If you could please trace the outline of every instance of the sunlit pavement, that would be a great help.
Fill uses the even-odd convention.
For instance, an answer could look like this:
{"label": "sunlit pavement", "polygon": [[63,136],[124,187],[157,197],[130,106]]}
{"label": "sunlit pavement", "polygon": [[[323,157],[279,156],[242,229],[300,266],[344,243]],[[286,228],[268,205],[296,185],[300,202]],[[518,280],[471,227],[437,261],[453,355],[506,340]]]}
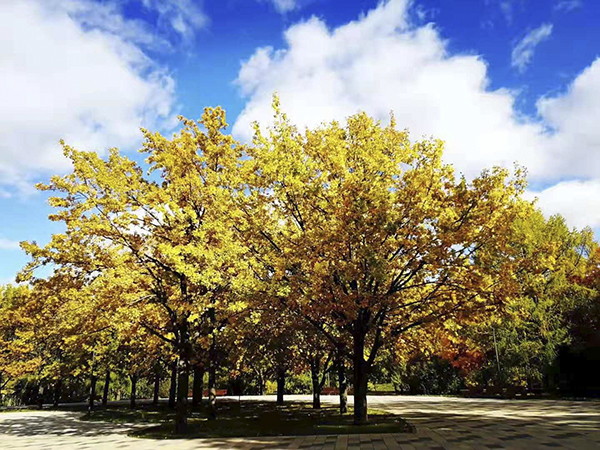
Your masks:
{"label": "sunlit pavement", "polygon": [[[393,396],[377,397],[369,397],[370,405],[400,414],[418,429],[420,435],[431,438],[433,442],[422,442],[421,448],[549,448],[594,449],[600,448],[600,401],[512,400],[470,399],[439,397],[415,397]],[[401,449],[406,446],[400,443]]]}
{"label": "sunlit pavement", "polygon": [[[464,399],[441,397],[369,396],[369,405],[379,409],[385,409],[401,415],[417,428],[417,433],[338,436],[314,436],[218,439],[168,440],[161,441],[128,437],[126,433],[134,429],[134,425],[80,421],[81,412],[59,411],[35,411],[0,413],[0,449],[155,449],[166,448],[189,449],[205,448],[228,449],[290,448],[333,449],[431,449],[538,448],[600,449],[600,401],[510,400]],[[310,400],[310,396],[287,396],[285,400]],[[324,396],[322,401],[337,402],[336,396]],[[250,399],[274,400],[273,396],[241,398]]]}

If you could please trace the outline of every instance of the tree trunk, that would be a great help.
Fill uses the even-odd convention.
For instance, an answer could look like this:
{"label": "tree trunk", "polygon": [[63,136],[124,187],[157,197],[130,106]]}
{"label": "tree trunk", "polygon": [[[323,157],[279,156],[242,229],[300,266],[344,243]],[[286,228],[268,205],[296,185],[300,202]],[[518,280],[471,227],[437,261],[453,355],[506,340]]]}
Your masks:
{"label": "tree trunk", "polygon": [[91,378],[90,387],[89,398],[88,411],[92,411],[94,407],[94,402],[96,395],[96,383],[97,379],[95,375],[92,375]]}
{"label": "tree trunk", "polygon": [[42,409],[43,408],[44,392],[44,386],[41,384],[40,384],[38,389],[37,402],[38,409]]}
{"label": "tree trunk", "polygon": [[340,403],[340,414],[345,414],[348,410],[347,402],[348,404],[347,393],[347,386],[346,369],[344,359],[342,355],[338,355],[338,384]]}
{"label": "tree trunk", "polygon": [[[185,434],[187,430],[188,400],[189,381],[191,353],[191,346],[187,318],[184,318],[179,325],[179,364],[179,371],[177,391],[177,401],[175,419],[175,434]],[[184,288],[182,293],[188,292]],[[182,284],[183,288],[186,285]]]}
{"label": "tree trunk", "polygon": [[179,371],[177,391],[177,399],[175,423],[175,434],[183,434],[187,432],[187,413],[188,401],[189,379],[189,368],[188,359],[183,354],[179,361]]}
{"label": "tree trunk", "polygon": [[320,385],[319,378],[318,362],[313,361],[311,364],[311,373],[313,396],[313,409],[320,409],[321,407],[320,395],[321,389]]}
{"label": "tree trunk", "polygon": [[285,376],[285,370],[281,369],[278,370],[277,379],[277,404],[279,405],[283,405],[284,401]]}
{"label": "tree trunk", "polygon": [[105,378],[105,380],[103,392],[102,404],[105,408],[107,406],[109,390],[110,382],[111,381],[110,374],[110,370],[107,370]]}
{"label": "tree trunk", "polygon": [[201,405],[202,400],[203,388],[204,367],[198,366],[194,366],[193,383],[193,390],[192,407],[196,408]]}
{"label": "tree trunk", "polygon": [[58,380],[57,380],[55,384],[53,404],[54,407],[58,407],[60,399],[62,384],[62,380],[60,379]]}
{"label": "tree trunk", "polygon": [[212,357],[209,363],[209,377],[208,382],[209,400],[208,419],[212,420],[216,419],[217,414],[216,413],[216,371],[215,362]]}
{"label": "tree trunk", "polygon": [[177,383],[177,370],[178,362],[174,361],[171,366],[171,372],[170,387],[168,405],[170,408],[174,408],[176,403]]}
{"label": "tree trunk", "polygon": [[153,399],[153,403],[151,403],[155,406],[158,406],[159,402],[159,398],[160,378],[160,370],[157,366],[155,373],[154,386]]}
{"label": "tree trunk", "polygon": [[264,395],[265,390],[265,386],[264,375],[262,371],[258,371],[257,373],[258,383],[258,388],[259,392],[257,393],[261,396]]}
{"label": "tree trunk", "polygon": [[212,327],[212,336],[211,345],[209,351],[209,395],[208,416],[209,420],[215,420],[217,415],[216,408],[216,366],[217,362],[216,333],[216,312],[214,307],[209,309],[209,315]]}
{"label": "tree trunk", "polygon": [[367,363],[364,358],[365,336],[363,332],[356,332],[354,335],[354,375],[353,379],[354,395],[354,425],[361,425],[366,423],[368,419],[367,406],[367,392],[368,372]]}
{"label": "tree trunk", "polygon": [[130,404],[130,408],[135,408],[136,404],[136,392],[137,382],[138,378],[137,375],[132,375],[130,376],[131,382],[131,387]]}

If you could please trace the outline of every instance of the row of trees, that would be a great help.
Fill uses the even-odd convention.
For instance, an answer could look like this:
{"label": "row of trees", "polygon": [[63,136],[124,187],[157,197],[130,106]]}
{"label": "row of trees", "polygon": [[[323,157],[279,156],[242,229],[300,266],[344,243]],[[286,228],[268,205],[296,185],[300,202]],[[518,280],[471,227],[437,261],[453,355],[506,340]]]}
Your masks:
{"label": "row of trees", "polygon": [[[44,385],[58,386],[65,377],[86,374],[94,387],[97,374],[124,369],[133,381],[154,374],[158,379],[166,368],[177,381],[176,432],[186,432],[190,375],[199,380],[208,371],[210,417],[216,417],[216,373],[227,369],[233,377],[250,371],[262,382],[272,376],[278,380],[278,399],[282,401],[286,373],[310,369],[316,408],[326,372],[338,371],[341,409],[346,410],[346,370],[352,374],[355,424],[366,422],[368,377],[384,354],[407,359],[418,345],[438,349],[476,349],[478,325],[500,319],[502,310],[527,297],[540,309],[553,294],[554,280],[563,277],[566,283],[588,274],[596,244],[587,241],[585,252],[569,246],[564,256],[544,228],[553,226],[520,197],[525,187],[524,171],[488,170],[472,181],[455,177],[452,166],[442,163],[443,142],[426,139],[412,144],[406,131],[398,131],[393,117],[385,128],[362,113],[349,118],[344,126],[335,122],[301,133],[289,121],[274,98],[275,121],[266,135],[256,124],[254,142],[243,146],[226,133],[225,113],[221,108],[206,109],[199,123],[182,118],[182,130],[170,139],[144,129],[145,168],[113,149],[107,159],[63,145],[65,156],[73,162],[73,172],[37,187],[55,193],[48,201],[56,210],[49,219],[64,223],[64,232],[53,235],[49,244],[21,243],[32,260],[17,277],[28,285],[4,291],[0,311],[0,370],[5,381],[32,374]],[[43,265],[52,269],[48,277],[35,276]]]}
{"label": "row of trees", "polygon": [[[432,339],[423,339],[408,352],[389,354],[380,378],[394,383],[397,391],[417,393],[458,393],[462,388],[471,387],[475,393],[481,393],[483,387],[497,393],[502,388],[516,391],[523,390],[582,396],[600,394],[600,385],[593,375],[600,359],[597,353],[600,335],[598,316],[600,309],[598,266],[600,255],[591,230],[570,230],[561,216],[554,216],[546,220],[538,210],[515,224],[516,239],[513,245],[521,257],[527,260],[527,268],[518,274],[519,292],[507,300],[503,308],[488,315],[479,321],[466,323]],[[411,339],[420,339],[416,333]],[[428,346],[422,342],[434,343]]]}

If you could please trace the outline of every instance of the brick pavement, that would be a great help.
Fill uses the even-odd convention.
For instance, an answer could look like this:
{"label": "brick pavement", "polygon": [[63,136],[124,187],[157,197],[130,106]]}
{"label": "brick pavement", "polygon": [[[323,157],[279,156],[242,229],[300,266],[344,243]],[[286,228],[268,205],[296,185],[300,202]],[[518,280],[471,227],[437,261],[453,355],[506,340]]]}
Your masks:
{"label": "brick pavement", "polygon": [[[536,400],[496,400],[435,397],[373,396],[368,399],[371,406],[399,413],[417,428],[415,433],[324,436],[273,437],[221,439],[164,440],[135,439],[127,436],[127,432],[133,429],[133,425],[78,421],[79,413],[64,411],[33,411],[4,413],[0,414],[0,448],[5,449],[160,449],[282,449],[286,448],[307,449],[468,449],[521,448],[530,450],[536,448],[600,449],[600,402],[583,402]],[[289,400],[309,400],[308,396],[288,396]],[[325,397],[323,401],[336,401],[336,397]]]}

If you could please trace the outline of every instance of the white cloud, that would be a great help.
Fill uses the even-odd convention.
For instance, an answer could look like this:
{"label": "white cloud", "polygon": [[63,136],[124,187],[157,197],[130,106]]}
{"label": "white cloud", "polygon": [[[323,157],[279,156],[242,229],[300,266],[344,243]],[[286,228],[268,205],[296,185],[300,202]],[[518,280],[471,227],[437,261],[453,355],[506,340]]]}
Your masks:
{"label": "white cloud", "polygon": [[[530,180],[547,185],[568,179],[587,179],[597,177],[600,172],[600,67],[599,59],[579,75],[564,93],[538,99],[538,118],[523,117],[515,107],[518,93],[505,89],[490,89],[486,62],[477,55],[450,54],[436,27],[411,25],[407,15],[408,0],[393,0],[382,4],[356,21],[331,30],[321,19],[313,18],[289,27],[285,33],[286,47],[281,49],[260,48],[242,65],[236,81],[246,99],[245,107],[234,124],[233,132],[239,139],[250,140],[252,133],[250,125],[255,119],[265,126],[272,120],[271,97],[274,91],[278,91],[284,110],[299,127],[314,126],[329,120],[341,120],[360,110],[386,122],[392,109],[400,127],[408,127],[414,139],[431,135],[446,141],[446,159],[468,176],[475,176],[483,168],[495,165],[511,166],[515,161],[529,168]],[[575,223],[596,223],[595,212],[599,209],[591,207],[583,209]],[[543,191],[542,207],[551,211],[553,191]],[[579,181],[559,185],[562,192],[577,188]],[[583,187],[595,186],[596,181],[587,181]],[[571,221],[575,216],[570,210],[565,209]]]}
{"label": "white cloud", "polygon": [[555,4],[554,9],[557,11],[561,11],[570,12],[581,7],[582,5],[582,1],[580,0],[562,0]]}
{"label": "white cloud", "polygon": [[142,0],[142,3],[146,8],[154,10],[159,14],[159,25],[170,27],[186,41],[190,42],[193,38],[197,30],[205,28],[209,22],[209,18],[204,12],[201,6],[202,2],[198,0]]}
{"label": "white cloud", "polygon": [[0,237],[0,250],[20,250],[19,242],[3,238]]}
{"label": "white cloud", "polygon": [[525,71],[528,65],[530,65],[532,61],[536,47],[542,42],[548,39],[552,33],[553,25],[551,24],[542,24],[541,26],[529,32],[514,46],[511,57],[511,64],[521,72]]}
{"label": "white cloud", "polygon": [[298,6],[297,0],[270,0],[270,1],[278,12],[283,13],[289,12],[297,8]]}
{"label": "white cloud", "polygon": [[89,28],[98,29],[118,36],[122,39],[132,43],[155,49],[167,49],[171,47],[169,41],[151,30],[146,22],[138,19],[126,19],[122,13],[122,3],[115,0],[108,0],[101,3],[93,0],[43,0],[44,7],[56,10],[60,10],[66,13],[80,25]]}
{"label": "white cloud", "polygon": [[518,0],[484,0],[484,4],[489,7],[492,7],[499,10],[508,25],[512,24],[514,17],[514,3]]}
{"label": "white cloud", "polygon": [[512,0],[502,0],[499,5],[502,12],[507,22],[507,23],[511,24],[513,19],[513,7],[511,1]]}
{"label": "white cloud", "polygon": [[[22,191],[31,190],[31,179],[43,173],[64,171],[68,167],[58,143],[60,138],[81,149],[103,151],[110,146],[127,147],[137,144],[140,138],[139,126],[156,126],[172,116],[174,100],[174,81],[165,68],[159,66],[145,54],[142,45],[161,45],[159,40],[148,41],[141,23],[126,20],[108,3],[92,3],[85,0],[40,0],[25,2],[0,2],[0,147],[0,185],[16,187]],[[96,26],[96,22],[107,23]]]}
{"label": "white cloud", "polygon": [[595,228],[600,228],[600,179],[595,179],[591,180],[577,180],[561,182],[544,190],[528,192],[528,198],[532,199],[538,197],[538,204],[546,215],[560,214],[566,218],[569,225],[581,228],[588,226]]}
{"label": "white cloud", "polygon": [[598,125],[600,121],[600,57],[576,77],[565,93],[552,97],[544,97],[538,100],[537,107],[546,124],[553,129],[552,139],[548,143],[547,151],[554,163],[553,172],[563,177],[596,177],[600,175],[600,129]]}
{"label": "white cloud", "polygon": [[545,170],[545,161],[537,146],[543,127],[518,116],[513,107],[516,94],[506,89],[490,91],[486,64],[480,57],[473,55],[448,55],[445,42],[434,27],[428,25],[416,28],[408,22],[407,1],[395,0],[381,5],[358,20],[331,30],[317,17],[292,26],[285,33],[287,49],[260,48],[243,64],[236,81],[248,100],[233,129],[234,134],[243,139],[251,138],[251,123],[254,119],[267,124],[272,116],[270,105],[272,92],[277,91],[289,116],[300,126],[316,126],[324,120],[340,120],[362,109],[377,118],[387,120],[392,109],[401,127],[408,127],[415,138],[432,135],[447,140],[446,156],[469,176],[492,164],[511,165],[517,160],[526,165],[537,175]]}
{"label": "white cloud", "polygon": [[414,12],[419,21],[423,22],[433,20],[441,11],[437,8],[426,8],[420,4],[416,4],[414,8]]}

